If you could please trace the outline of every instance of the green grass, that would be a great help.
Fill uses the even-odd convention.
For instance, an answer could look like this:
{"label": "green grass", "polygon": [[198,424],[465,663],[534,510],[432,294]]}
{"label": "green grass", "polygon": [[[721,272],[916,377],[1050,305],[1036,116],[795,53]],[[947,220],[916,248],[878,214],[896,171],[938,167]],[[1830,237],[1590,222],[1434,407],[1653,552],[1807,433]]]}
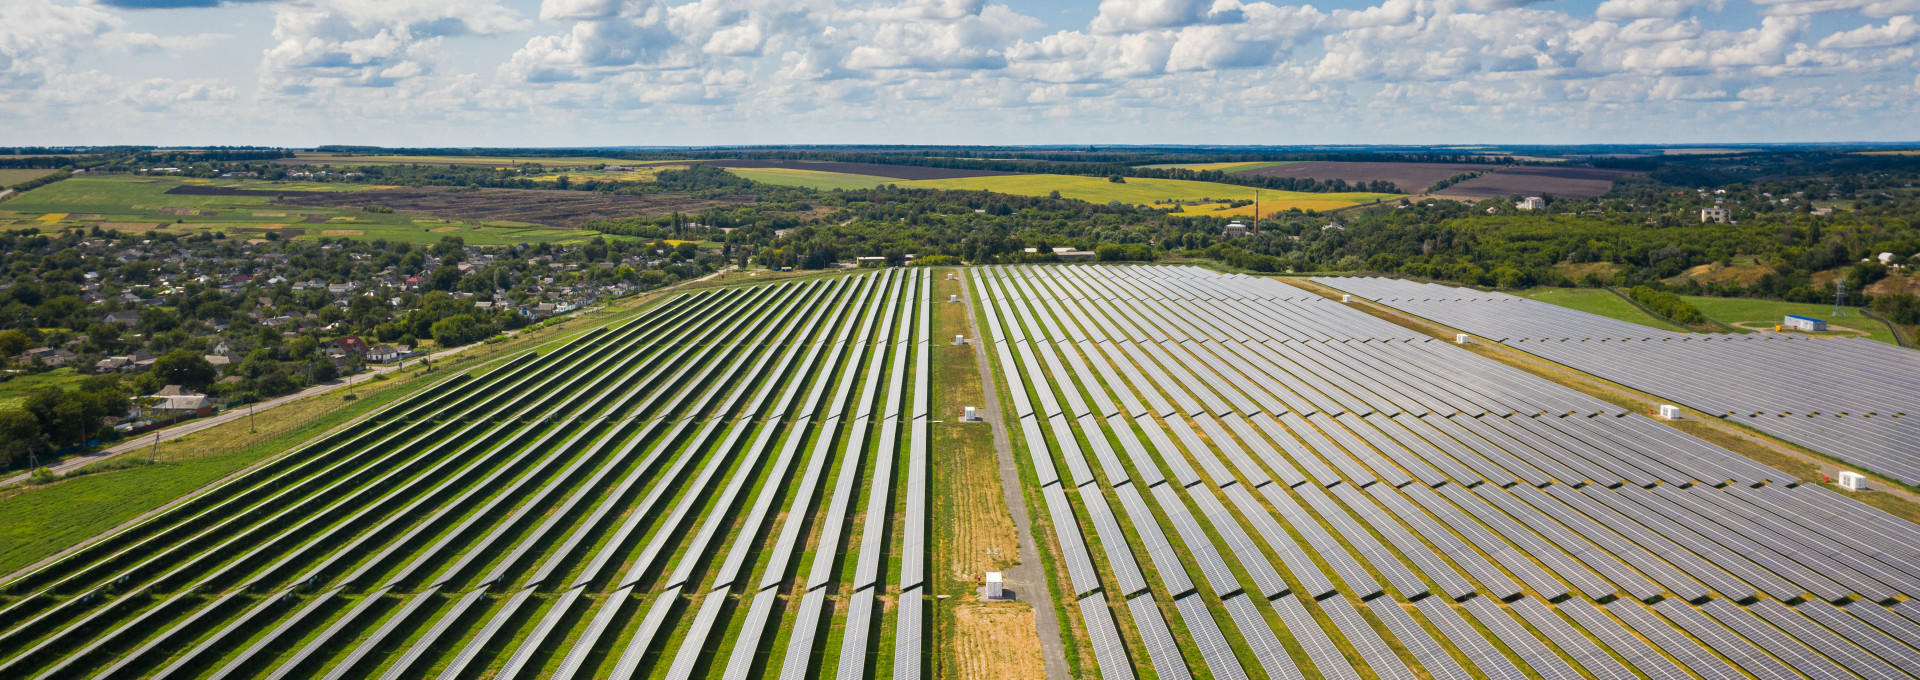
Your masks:
{"label": "green grass", "polygon": [[775,185],[804,187],[822,190],[847,189],[868,189],[886,183],[899,181],[890,178],[874,176],[790,168],[727,168],[728,172],[759,182]]}
{"label": "green grass", "polygon": [[[1856,310],[1850,310],[1844,319],[1832,316],[1833,307],[1829,304],[1798,303],[1746,298],[1729,298],[1694,296],[1681,296],[1714,320],[1737,328],[1742,324],[1761,326],[1769,330],[1775,325],[1781,323],[1786,315],[1802,315],[1828,321],[1830,329],[1850,328],[1865,332],[1870,339],[1891,344],[1898,344],[1886,324],[1868,317]],[[1858,334],[1840,330],[1833,330],[1826,333],[1812,334],[1826,336],[1853,336]]]}
{"label": "green grass", "polygon": [[28,395],[45,387],[54,386],[69,390],[77,389],[78,385],[86,377],[79,374],[71,367],[64,367],[40,373],[21,375],[0,383],[0,410],[21,407]]}
{"label": "green grass", "polygon": [[1592,288],[1561,288],[1540,287],[1518,292],[1519,296],[1576,310],[1673,332],[1690,332],[1690,330],[1649,314],[1609,290]]}
{"label": "green grass", "polygon": [[[1158,201],[1196,201],[1206,198],[1217,200],[1254,200],[1254,188],[1220,183],[1148,178],[1129,178],[1123,183],[1110,182],[1108,178],[1049,174],[1009,175],[893,182],[900,186],[960,190],[983,190],[1017,195],[1044,196],[1057,190],[1062,197],[1097,203],[1118,202],[1148,206]],[[1260,190],[1262,210],[1284,210],[1295,207],[1303,209],[1324,210],[1338,209],[1372,201],[1396,198],[1395,194],[1353,193],[1319,193]]]}
{"label": "green grass", "polygon": [[[252,190],[321,191],[359,191],[375,188],[371,185],[223,180],[204,181],[127,176],[78,177],[44,186],[10,200],[0,212],[0,227],[29,227],[48,231],[105,224],[109,229],[187,233],[219,231],[238,238],[263,238],[269,231],[304,239],[339,237],[365,240],[380,239],[411,243],[435,243],[447,236],[459,236],[472,245],[507,245],[520,243],[585,241],[595,232],[552,228],[524,223],[493,221],[463,222],[395,213],[370,213],[354,209],[275,205],[272,196],[208,196],[168,194],[168,190],[184,185],[231,187]],[[308,223],[307,217],[328,217],[328,223]]]}

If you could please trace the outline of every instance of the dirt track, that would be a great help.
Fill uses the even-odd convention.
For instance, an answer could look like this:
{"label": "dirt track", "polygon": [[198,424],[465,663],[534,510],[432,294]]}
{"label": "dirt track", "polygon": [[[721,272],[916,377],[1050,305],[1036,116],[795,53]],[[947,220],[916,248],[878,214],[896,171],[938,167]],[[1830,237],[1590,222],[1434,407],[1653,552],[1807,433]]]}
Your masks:
{"label": "dirt track", "polygon": [[298,206],[348,208],[371,204],[385,205],[399,212],[460,220],[494,220],[523,222],[574,229],[591,219],[660,215],[674,212],[697,213],[714,206],[745,202],[746,198],[696,199],[680,194],[628,195],[556,190],[486,189],[471,190],[449,187],[421,187],[351,192],[323,193],[289,197],[281,203]]}

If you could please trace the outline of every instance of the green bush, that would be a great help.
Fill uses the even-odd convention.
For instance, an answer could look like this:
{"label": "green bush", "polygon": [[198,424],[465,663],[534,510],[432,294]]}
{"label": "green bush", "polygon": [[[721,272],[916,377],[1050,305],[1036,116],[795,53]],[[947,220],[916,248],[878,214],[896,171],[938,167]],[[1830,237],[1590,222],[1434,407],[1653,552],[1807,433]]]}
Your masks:
{"label": "green bush", "polygon": [[1706,316],[1694,306],[1672,293],[1655,290],[1646,286],[1635,286],[1629,292],[1629,297],[1655,313],[1680,323],[1689,324],[1700,323],[1706,321]]}

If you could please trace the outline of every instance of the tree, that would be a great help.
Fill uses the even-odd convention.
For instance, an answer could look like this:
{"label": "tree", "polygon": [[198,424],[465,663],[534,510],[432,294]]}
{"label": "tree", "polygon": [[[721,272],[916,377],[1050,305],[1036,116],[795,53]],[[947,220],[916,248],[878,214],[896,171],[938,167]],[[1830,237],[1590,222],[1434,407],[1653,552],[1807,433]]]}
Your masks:
{"label": "tree", "polygon": [[472,343],[493,334],[492,327],[467,314],[461,314],[442,319],[432,324],[431,333],[436,343],[443,347],[452,347]]}
{"label": "tree", "polygon": [[175,350],[156,360],[148,375],[160,385],[177,385],[198,391],[203,391],[209,387],[217,377],[217,371],[203,356],[186,350]]}
{"label": "tree", "polygon": [[27,461],[31,455],[48,450],[43,439],[38,420],[25,410],[10,409],[0,411],[0,465],[11,467]]}
{"label": "tree", "polygon": [[12,357],[22,353],[29,348],[30,340],[24,332],[17,330],[8,330],[0,333],[0,357]]}

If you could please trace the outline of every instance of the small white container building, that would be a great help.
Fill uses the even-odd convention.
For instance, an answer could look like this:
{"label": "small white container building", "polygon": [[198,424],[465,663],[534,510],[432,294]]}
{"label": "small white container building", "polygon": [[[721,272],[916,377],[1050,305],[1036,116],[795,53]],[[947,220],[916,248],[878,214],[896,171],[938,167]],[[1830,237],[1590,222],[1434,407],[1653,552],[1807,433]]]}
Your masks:
{"label": "small white container building", "polygon": [[985,576],[985,597],[988,599],[998,600],[1004,598],[1005,594],[1003,577],[1002,572],[988,572]]}
{"label": "small white container building", "polygon": [[1866,478],[1859,473],[1847,471],[1842,471],[1838,477],[1838,484],[1842,488],[1853,491],[1866,491]]}
{"label": "small white container building", "polygon": [[1342,303],[1352,303],[1352,296],[1349,294],[1342,294]]}
{"label": "small white container building", "polygon": [[980,420],[975,406],[965,406],[962,420],[966,422],[975,422]]}
{"label": "small white container building", "polygon": [[1823,332],[1827,330],[1827,324],[1824,320],[1798,315],[1787,315],[1783,323],[1785,327],[1808,332]]}
{"label": "small white container building", "polygon": [[1455,340],[1457,344],[1469,344],[1470,340],[1469,334],[1463,333],[1458,333]]}
{"label": "small white container building", "polygon": [[1675,405],[1661,405],[1659,408],[1659,414],[1662,419],[1671,420],[1678,420],[1683,418],[1679,407]]}

